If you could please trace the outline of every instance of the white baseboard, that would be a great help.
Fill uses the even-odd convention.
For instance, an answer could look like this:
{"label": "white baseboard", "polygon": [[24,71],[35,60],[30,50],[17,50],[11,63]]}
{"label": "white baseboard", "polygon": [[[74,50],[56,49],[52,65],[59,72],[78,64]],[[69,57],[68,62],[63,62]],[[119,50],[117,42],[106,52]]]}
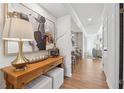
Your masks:
{"label": "white baseboard", "polygon": [[104,67],[102,68],[104,69],[102,69],[105,75],[106,81],[109,88],[109,89],[113,89],[111,84],[109,80],[106,75],[106,73]]}
{"label": "white baseboard", "polygon": [[72,78],[72,74],[65,74],[65,76],[70,78],[71,76]]}

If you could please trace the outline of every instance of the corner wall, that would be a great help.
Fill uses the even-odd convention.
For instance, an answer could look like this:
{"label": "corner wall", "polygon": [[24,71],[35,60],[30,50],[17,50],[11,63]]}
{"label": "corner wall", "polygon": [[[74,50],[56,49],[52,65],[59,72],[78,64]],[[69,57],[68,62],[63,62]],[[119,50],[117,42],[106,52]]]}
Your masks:
{"label": "corner wall", "polygon": [[72,73],[71,75],[71,51],[72,47],[71,40],[71,18],[69,15],[65,16],[64,16],[57,19],[57,37],[63,36],[59,39],[58,38],[57,45],[57,46],[60,50],[60,54],[64,56],[65,58],[64,64],[65,70],[65,76],[70,77],[71,77]]}

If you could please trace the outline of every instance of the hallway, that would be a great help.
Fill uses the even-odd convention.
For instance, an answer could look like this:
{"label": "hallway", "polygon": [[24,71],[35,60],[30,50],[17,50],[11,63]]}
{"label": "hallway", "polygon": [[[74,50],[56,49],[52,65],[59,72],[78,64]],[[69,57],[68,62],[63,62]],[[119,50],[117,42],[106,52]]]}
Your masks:
{"label": "hallway", "polygon": [[73,74],[71,78],[65,78],[64,84],[62,85],[61,89],[106,89],[108,88],[105,78],[104,74],[101,68],[100,60],[99,60],[85,59],[87,60],[80,61],[77,65],[75,71],[74,70]]}

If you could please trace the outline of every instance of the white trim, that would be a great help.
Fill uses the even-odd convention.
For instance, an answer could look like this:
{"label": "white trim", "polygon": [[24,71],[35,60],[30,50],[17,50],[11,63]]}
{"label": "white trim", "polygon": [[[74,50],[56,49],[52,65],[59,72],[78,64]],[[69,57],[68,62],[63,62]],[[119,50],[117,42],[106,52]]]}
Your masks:
{"label": "white trim", "polygon": [[72,77],[72,73],[68,74],[65,74],[65,76],[71,78]]}

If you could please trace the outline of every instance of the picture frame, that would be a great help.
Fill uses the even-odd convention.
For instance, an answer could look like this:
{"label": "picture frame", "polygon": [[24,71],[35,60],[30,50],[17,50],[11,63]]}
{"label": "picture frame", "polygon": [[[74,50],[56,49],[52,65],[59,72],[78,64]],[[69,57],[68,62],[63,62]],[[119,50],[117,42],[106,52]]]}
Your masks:
{"label": "picture frame", "polygon": [[[23,49],[24,53],[29,53],[42,51],[46,51],[54,47],[55,39],[55,22],[54,22],[51,20],[43,16],[30,8],[26,6],[22,3],[7,3],[9,4],[4,4],[4,14],[5,18],[4,20],[5,22],[6,18],[10,17],[10,16],[12,12],[16,12],[21,13],[21,19],[25,20],[29,20],[32,24],[34,31],[34,35],[35,41],[31,42],[24,42]],[[19,53],[18,52],[18,42],[4,40],[3,43],[4,50],[4,54],[5,56],[15,54]],[[46,38],[44,39],[39,39],[38,41],[39,36],[39,32],[40,30],[38,29],[40,24],[40,23],[37,22],[41,21],[38,19],[41,19],[42,23],[44,21],[45,21],[44,23],[44,32],[43,34],[43,30],[41,30],[42,35]],[[41,24],[42,26],[40,27],[43,27],[43,23]],[[45,42],[40,42],[43,40]],[[40,28],[41,29],[43,28]]]}

